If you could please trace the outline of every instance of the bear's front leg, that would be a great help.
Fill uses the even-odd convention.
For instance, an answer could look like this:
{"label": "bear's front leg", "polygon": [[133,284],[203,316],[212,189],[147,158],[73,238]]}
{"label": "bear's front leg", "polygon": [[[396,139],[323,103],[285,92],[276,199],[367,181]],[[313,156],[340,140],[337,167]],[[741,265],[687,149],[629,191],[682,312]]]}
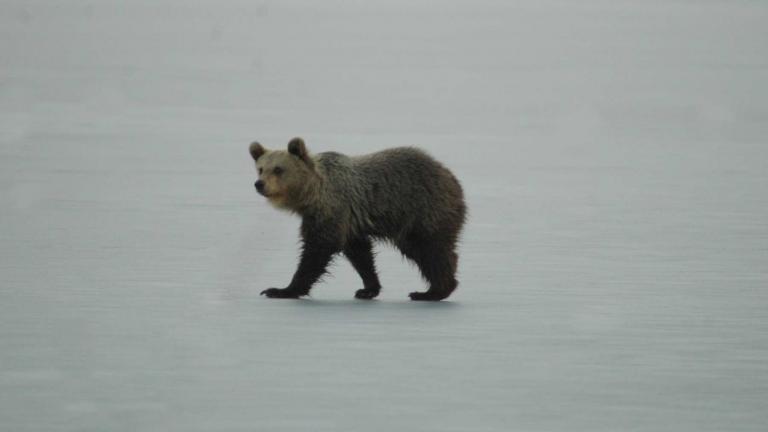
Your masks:
{"label": "bear's front leg", "polygon": [[265,295],[270,298],[297,298],[308,295],[312,286],[324,273],[334,254],[338,252],[335,248],[321,243],[316,243],[307,241],[304,245],[298,267],[288,287],[282,289],[278,288],[270,288],[261,292],[261,295]]}
{"label": "bear's front leg", "polygon": [[344,253],[360,276],[363,280],[364,288],[358,290],[355,294],[355,298],[366,300],[373,299],[379,295],[381,287],[375,268],[371,239],[365,237],[349,240],[344,249]]}

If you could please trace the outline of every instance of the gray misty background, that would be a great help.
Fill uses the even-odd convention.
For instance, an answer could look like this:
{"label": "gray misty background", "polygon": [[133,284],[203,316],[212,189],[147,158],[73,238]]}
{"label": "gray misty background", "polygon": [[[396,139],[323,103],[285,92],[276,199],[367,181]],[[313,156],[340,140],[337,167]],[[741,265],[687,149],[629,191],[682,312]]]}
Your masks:
{"label": "gray misty background", "polygon": [[[28,431],[765,431],[768,423],[768,4],[760,1],[331,1],[0,1],[0,431]],[[302,135],[312,151],[368,152],[399,145],[421,146],[454,170],[464,185],[471,213],[461,248],[459,291],[446,303],[408,303],[407,293],[422,287],[417,271],[386,245],[378,247],[383,294],[375,303],[351,299],[360,282],[343,258],[307,301],[271,301],[257,295],[263,288],[286,285],[297,261],[298,219],[270,208],[253,190],[254,172],[246,147],[253,138],[274,149]]]}

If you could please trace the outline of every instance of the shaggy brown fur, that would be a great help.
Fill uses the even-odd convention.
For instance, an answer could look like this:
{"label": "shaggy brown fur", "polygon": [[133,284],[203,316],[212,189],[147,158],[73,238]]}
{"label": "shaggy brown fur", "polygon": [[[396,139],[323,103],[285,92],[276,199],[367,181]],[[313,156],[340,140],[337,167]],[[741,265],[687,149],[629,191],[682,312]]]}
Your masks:
{"label": "shaggy brown fur", "polygon": [[326,271],[327,266],[336,254],[344,253],[363,280],[364,288],[357,291],[355,297],[362,299],[376,298],[381,288],[374,264],[372,240],[379,239],[391,242],[409,259],[416,263],[429,286],[427,292],[412,292],[409,297],[414,300],[443,300],[454,291],[458,283],[455,278],[457,264],[456,243],[465,220],[466,208],[460,183],[450,171],[421,150],[407,147],[390,149],[363,156],[351,157],[332,152],[310,155],[302,139],[295,138],[289,142],[287,151],[268,150],[255,141],[250,146],[250,152],[260,175],[254,187],[276,207],[302,216],[301,233],[303,244],[300,262],[292,280],[286,288],[270,288],[261,293],[272,298],[297,298],[308,294],[312,286]]}

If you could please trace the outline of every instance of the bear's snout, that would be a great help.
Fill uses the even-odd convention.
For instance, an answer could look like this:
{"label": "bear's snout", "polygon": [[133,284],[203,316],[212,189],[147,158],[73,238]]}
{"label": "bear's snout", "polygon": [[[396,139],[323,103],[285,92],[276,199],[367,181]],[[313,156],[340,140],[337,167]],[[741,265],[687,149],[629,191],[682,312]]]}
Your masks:
{"label": "bear's snout", "polygon": [[261,180],[257,180],[254,185],[256,189],[260,194],[264,195],[264,182]]}

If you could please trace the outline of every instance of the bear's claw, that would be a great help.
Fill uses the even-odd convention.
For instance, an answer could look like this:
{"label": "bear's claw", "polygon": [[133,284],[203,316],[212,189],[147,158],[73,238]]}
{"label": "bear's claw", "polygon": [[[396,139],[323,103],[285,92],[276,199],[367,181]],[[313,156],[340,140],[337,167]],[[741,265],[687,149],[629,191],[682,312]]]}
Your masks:
{"label": "bear's claw", "polygon": [[410,299],[414,301],[439,301],[445,299],[450,293],[446,294],[436,291],[428,291],[424,292],[411,292],[409,295]]}
{"label": "bear's claw", "polygon": [[261,295],[265,295],[269,298],[287,298],[296,299],[300,297],[300,295],[293,291],[286,289],[274,288],[270,288],[265,290],[260,293]]}
{"label": "bear's claw", "polygon": [[355,294],[355,298],[359,299],[368,300],[374,299],[379,294],[379,290],[362,289],[358,289]]}

